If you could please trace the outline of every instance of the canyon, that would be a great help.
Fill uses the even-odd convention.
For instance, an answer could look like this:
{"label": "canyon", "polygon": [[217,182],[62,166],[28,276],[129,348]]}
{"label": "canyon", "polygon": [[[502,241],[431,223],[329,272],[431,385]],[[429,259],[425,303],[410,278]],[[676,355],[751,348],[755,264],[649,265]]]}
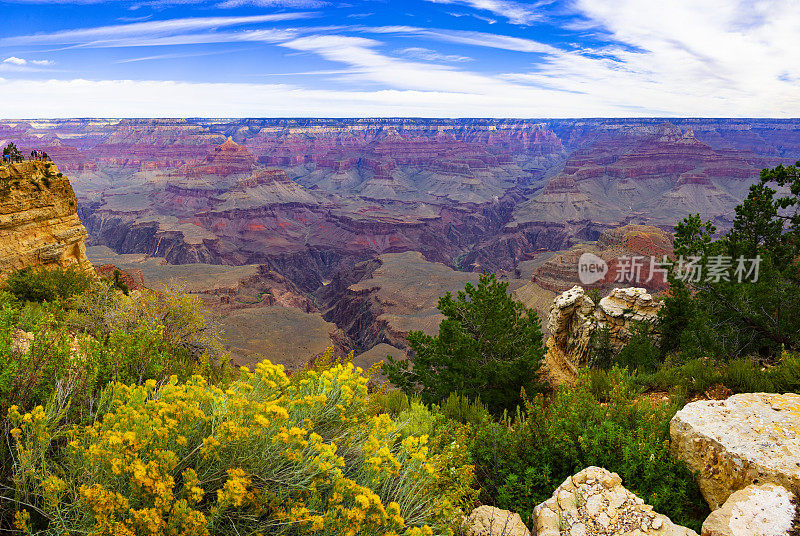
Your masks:
{"label": "canyon", "polygon": [[[0,143],[14,142],[23,153],[44,150],[73,184],[92,262],[142,270],[146,286],[178,279],[188,284],[228,326],[237,360],[264,351],[285,332],[303,333],[309,340],[300,344],[312,357],[331,344],[341,352],[353,350],[367,362],[385,351],[402,351],[408,329],[436,330],[436,298],[444,292],[458,290],[485,268],[498,274],[520,298],[546,319],[553,296],[577,284],[577,259],[588,251],[612,266],[598,286],[607,291],[614,287],[615,260],[624,255],[661,256],[671,253],[670,233],[677,220],[695,212],[724,230],[732,224],[734,209],[765,167],[794,162],[800,155],[800,120],[675,118],[671,119],[201,119],[116,119],[0,120]],[[655,293],[665,288],[655,283],[640,285]],[[276,350],[275,359],[294,361],[283,353]]]}

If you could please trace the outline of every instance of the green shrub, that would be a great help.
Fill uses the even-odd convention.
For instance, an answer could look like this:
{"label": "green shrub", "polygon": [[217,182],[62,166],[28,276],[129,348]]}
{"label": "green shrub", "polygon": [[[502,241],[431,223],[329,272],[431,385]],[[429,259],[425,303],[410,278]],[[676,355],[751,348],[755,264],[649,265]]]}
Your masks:
{"label": "green shrub", "polygon": [[695,358],[681,365],[673,367],[663,367],[654,373],[641,375],[635,379],[637,383],[650,390],[666,391],[685,397],[703,393],[716,384],[724,382],[724,377],[721,371],[721,367],[709,359]]}
{"label": "green shrub", "polygon": [[722,367],[722,376],[721,380],[724,385],[735,392],[760,392],[771,391],[773,388],[772,381],[761,371],[761,367],[753,360],[740,358],[732,360]]}
{"label": "green shrub", "polygon": [[478,398],[474,400],[456,393],[451,393],[449,397],[443,401],[439,407],[439,412],[447,418],[464,424],[468,423],[474,425],[492,418],[487,408]]}
{"label": "green shrub", "polygon": [[408,396],[402,391],[396,390],[381,390],[371,394],[369,399],[372,410],[374,414],[387,413],[396,418],[401,413],[408,408],[410,404]]}
{"label": "green shrub", "polygon": [[[471,500],[471,468],[465,462],[465,448],[432,448],[425,437],[399,437],[398,426],[387,414],[372,416],[366,412],[367,380],[350,364],[338,364],[325,371],[310,370],[303,378],[286,376],[282,366],[263,362],[224,390],[208,385],[200,375],[183,384],[174,379],[159,387],[152,381],[142,386],[109,385],[100,401],[93,426],[63,429],[59,424],[59,407],[37,408],[25,415],[12,407],[9,413],[15,427],[11,432],[16,460],[15,493],[18,529],[31,528],[52,533],[230,535],[259,533],[277,535],[402,534],[406,536],[430,536],[449,533]],[[47,448],[58,437],[65,437],[64,448]]]}
{"label": "green shrub", "polygon": [[[553,491],[567,477],[590,465],[602,466],[621,475],[624,486],[678,523],[697,529],[708,512],[692,473],[685,464],[673,459],[669,452],[669,422],[679,406],[675,403],[655,405],[641,395],[631,374],[615,367],[603,376],[604,387],[592,386],[592,379],[584,372],[575,386],[556,391],[548,405],[541,397],[534,398],[513,419],[485,424],[476,429],[471,449],[478,480],[484,493],[483,501],[520,513],[526,520],[535,505],[550,497]],[[597,390],[602,397],[596,397],[592,390]]]}
{"label": "green shrub", "polygon": [[49,268],[25,268],[11,273],[6,284],[11,294],[21,301],[50,302],[60,299],[66,299],[86,292],[91,288],[94,278],[91,274],[79,270],[73,266],[66,268],[57,267]]}
{"label": "green shrub", "polygon": [[478,286],[467,283],[464,291],[460,291],[455,298],[449,293],[439,299],[438,308],[445,318],[440,322],[438,335],[432,337],[421,331],[411,331],[408,336],[411,358],[395,361],[390,355],[382,369],[390,381],[408,394],[418,393],[424,403],[439,404],[455,391],[471,398],[479,397],[493,413],[498,415],[519,403],[521,390],[532,392],[541,389],[536,374],[544,355],[540,321],[536,312],[513,299],[508,292],[508,283],[498,281],[494,275],[485,272],[480,276]]}
{"label": "green shrub", "polygon": [[400,432],[404,437],[411,436],[432,436],[436,425],[436,417],[425,405],[418,401],[412,400],[409,407],[399,414],[397,421],[400,425]]}
{"label": "green shrub", "polygon": [[650,372],[655,370],[659,362],[660,352],[653,342],[652,330],[650,324],[643,322],[631,322],[631,334],[629,342],[622,349],[616,359],[616,361],[620,366],[628,368],[633,371],[646,372]]}
{"label": "green shrub", "polygon": [[792,354],[784,352],[781,361],[777,367],[767,369],[766,375],[772,386],[773,391],[782,393],[789,392],[800,392],[800,354],[796,353]]}
{"label": "green shrub", "polygon": [[614,351],[611,345],[611,331],[609,326],[604,325],[593,331],[590,337],[590,346],[589,365],[596,368],[607,369],[614,363]]}

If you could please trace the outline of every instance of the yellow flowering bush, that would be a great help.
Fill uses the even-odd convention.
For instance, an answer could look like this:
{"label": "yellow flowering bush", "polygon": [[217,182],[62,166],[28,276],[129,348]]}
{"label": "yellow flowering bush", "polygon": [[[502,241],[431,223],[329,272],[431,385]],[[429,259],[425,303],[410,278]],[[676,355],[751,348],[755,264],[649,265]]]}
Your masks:
{"label": "yellow flowering bush", "polygon": [[[461,498],[452,496],[458,489],[467,493],[470,485],[452,486],[454,472],[468,481],[473,473],[464,456],[455,456],[448,447],[432,453],[428,436],[401,438],[397,423],[388,415],[367,413],[367,378],[351,364],[335,364],[325,370],[312,369],[290,378],[281,366],[264,361],[252,371],[243,368],[239,379],[223,390],[198,375],[183,383],[175,377],[160,387],[153,380],[139,386],[110,383],[101,397],[95,419],[88,425],[57,429],[58,416],[41,407],[24,414],[14,407],[9,413],[15,445],[18,524],[29,530],[36,522],[49,533],[151,535],[282,534],[431,536],[435,534],[452,534],[451,525],[459,520]],[[55,437],[63,437],[63,447],[54,448]]]}

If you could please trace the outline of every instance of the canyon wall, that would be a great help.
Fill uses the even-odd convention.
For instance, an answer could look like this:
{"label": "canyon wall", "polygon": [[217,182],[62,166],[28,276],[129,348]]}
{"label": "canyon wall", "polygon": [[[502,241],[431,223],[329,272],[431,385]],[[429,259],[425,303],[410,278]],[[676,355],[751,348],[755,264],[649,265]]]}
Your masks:
{"label": "canyon wall", "polygon": [[0,167],[0,271],[0,277],[4,277],[11,271],[27,267],[52,266],[68,267],[73,266],[81,270],[92,270],[92,266],[86,255],[85,240],[87,233],[77,214],[78,208],[77,199],[68,180],[52,162],[27,161]]}

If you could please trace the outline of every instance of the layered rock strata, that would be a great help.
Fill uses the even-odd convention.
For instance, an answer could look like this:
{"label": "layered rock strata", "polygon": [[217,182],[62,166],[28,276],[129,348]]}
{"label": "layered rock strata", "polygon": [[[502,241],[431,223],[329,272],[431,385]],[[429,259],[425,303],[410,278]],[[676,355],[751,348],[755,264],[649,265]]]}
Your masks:
{"label": "layered rock strata", "polygon": [[74,266],[81,270],[91,270],[92,266],[86,255],[85,245],[86,231],[77,214],[77,200],[68,179],[61,174],[52,162],[29,161],[0,167],[0,269],[4,275],[11,271],[27,267],[52,266],[68,267]]}

